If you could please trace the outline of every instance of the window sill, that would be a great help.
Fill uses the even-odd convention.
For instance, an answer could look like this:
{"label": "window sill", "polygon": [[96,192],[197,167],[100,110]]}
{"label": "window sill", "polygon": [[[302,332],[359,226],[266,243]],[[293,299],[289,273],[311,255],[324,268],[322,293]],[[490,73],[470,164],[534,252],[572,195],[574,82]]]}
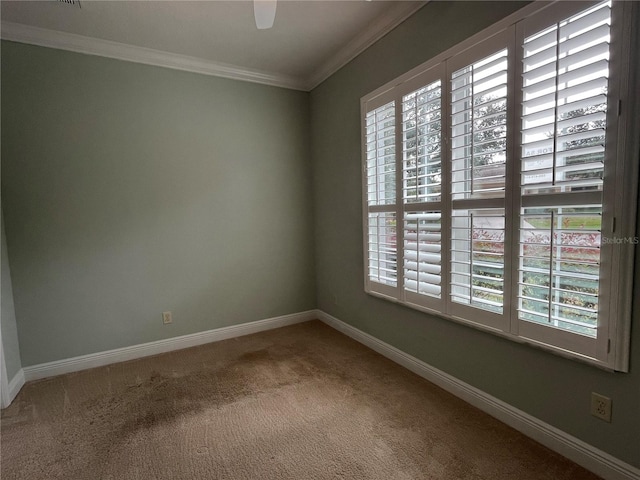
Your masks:
{"label": "window sill", "polygon": [[441,312],[410,303],[401,301],[395,298],[383,294],[364,290],[368,295],[388,301],[407,308],[425,313],[442,320],[451,321],[461,325],[473,328],[482,332],[492,334],[510,341],[535,348],[564,358],[570,360],[576,361],[612,373],[625,373],[616,371],[610,366],[593,358],[525,337],[521,337],[510,333],[459,317],[451,315],[447,315]]}

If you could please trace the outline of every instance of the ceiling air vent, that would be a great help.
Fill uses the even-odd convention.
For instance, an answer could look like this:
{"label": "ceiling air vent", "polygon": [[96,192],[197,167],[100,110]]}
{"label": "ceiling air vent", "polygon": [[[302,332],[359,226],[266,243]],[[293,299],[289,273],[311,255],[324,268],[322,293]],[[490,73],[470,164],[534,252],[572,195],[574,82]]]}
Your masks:
{"label": "ceiling air vent", "polygon": [[57,0],[58,3],[68,4],[67,5],[79,8],[81,8],[80,0]]}

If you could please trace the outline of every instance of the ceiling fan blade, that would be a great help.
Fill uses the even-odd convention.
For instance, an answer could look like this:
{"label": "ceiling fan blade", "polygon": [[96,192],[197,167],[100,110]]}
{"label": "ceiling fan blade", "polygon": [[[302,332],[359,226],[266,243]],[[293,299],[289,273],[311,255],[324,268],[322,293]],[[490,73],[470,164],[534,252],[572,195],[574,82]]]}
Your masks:
{"label": "ceiling fan blade", "polygon": [[254,0],[254,15],[257,29],[268,29],[273,26],[277,7],[277,0]]}

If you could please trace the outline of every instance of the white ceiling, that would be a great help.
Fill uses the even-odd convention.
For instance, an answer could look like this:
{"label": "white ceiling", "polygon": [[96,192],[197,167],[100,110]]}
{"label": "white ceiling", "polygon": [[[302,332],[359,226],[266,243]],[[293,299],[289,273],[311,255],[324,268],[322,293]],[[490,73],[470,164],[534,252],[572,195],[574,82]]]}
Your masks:
{"label": "white ceiling", "polygon": [[[305,0],[299,1],[279,0],[273,29],[257,31],[253,15],[253,2],[244,0],[222,1],[118,1],[81,0],[81,8],[54,1],[1,1],[2,38],[137,61],[136,55],[150,60],[145,62],[178,68],[231,77],[238,73],[237,78],[307,90],[315,86],[423,5],[425,1]],[[161,51],[171,55],[156,63],[153,58],[162,59]]]}

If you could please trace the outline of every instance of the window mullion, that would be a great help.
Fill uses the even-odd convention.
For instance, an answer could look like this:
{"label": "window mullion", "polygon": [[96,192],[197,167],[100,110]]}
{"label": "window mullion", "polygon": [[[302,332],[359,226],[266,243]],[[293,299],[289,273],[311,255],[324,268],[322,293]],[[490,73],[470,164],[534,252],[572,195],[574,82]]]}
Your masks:
{"label": "window mullion", "polygon": [[560,83],[559,85],[560,69],[560,45],[561,39],[560,32],[561,28],[557,25],[556,32],[556,59],[555,63],[556,72],[554,84],[554,101],[553,136],[552,159],[553,157],[552,180],[551,182],[554,187],[556,184],[557,160],[558,144],[558,111],[559,91]]}
{"label": "window mullion", "polygon": [[403,108],[402,95],[399,91],[395,96],[395,148],[396,156],[395,160],[396,170],[396,188],[395,203],[396,225],[396,267],[397,289],[397,298],[401,301],[405,301],[404,276],[404,202],[403,198],[404,192],[404,176],[403,165],[404,161],[403,140],[404,125],[403,118]]}
{"label": "window mullion", "polygon": [[447,315],[451,315],[451,243],[452,239],[451,232],[452,200],[451,183],[452,179],[451,164],[452,155],[451,150],[451,85],[450,80],[453,70],[449,67],[450,62],[446,60],[443,64],[442,74],[442,101],[441,105],[442,117],[442,133],[441,137],[442,163],[441,173],[442,177],[442,187],[441,204],[442,218],[441,222],[442,240],[441,245],[442,291],[443,310]]}
{"label": "window mullion", "polygon": [[519,324],[518,320],[519,288],[519,283],[522,279],[519,267],[521,253],[520,240],[520,229],[521,190],[520,186],[522,157],[522,138],[520,124],[523,112],[523,94],[522,90],[523,82],[522,76],[523,70],[522,56],[523,52],[522,46],[524,35],[522,23],[518,23],[515,29],[515,42],[512,55],[513,59],[512,68],[514,75],[512,81],[512,107],[513,115],[511,119],[512,130],[511,134],[513,149],[512,162],[507,170],[510,200],[504,207],[510,208],[510,214],[507,218],[511,218],[511,226],[508,230],[512,235],[510,244],[511,252],[511,287],[510,332],[518,336]]}
{"label": "window mullion", "polygon": [[504,250],[504,282],[503,293],[504,305],[503,314],[506,318],[504,326],[505,330],[513,333],[514,319],[514,307],[517,303],[517,294],[518,264],[516,260],[519,247],[518,237],[519,211],[517,207],[520,178],[519,159],[519,136],[520,130],[517,126],[520,113],[518,93],[520,91],[518,79],[519,63],[519,53],[516,26],[512,26],[509,30],[507,47],[508,51],[507,86],[507,124],[510,131],[507,132],[507,141],[505,173],[505,188],[504,207],[505,227]]}

